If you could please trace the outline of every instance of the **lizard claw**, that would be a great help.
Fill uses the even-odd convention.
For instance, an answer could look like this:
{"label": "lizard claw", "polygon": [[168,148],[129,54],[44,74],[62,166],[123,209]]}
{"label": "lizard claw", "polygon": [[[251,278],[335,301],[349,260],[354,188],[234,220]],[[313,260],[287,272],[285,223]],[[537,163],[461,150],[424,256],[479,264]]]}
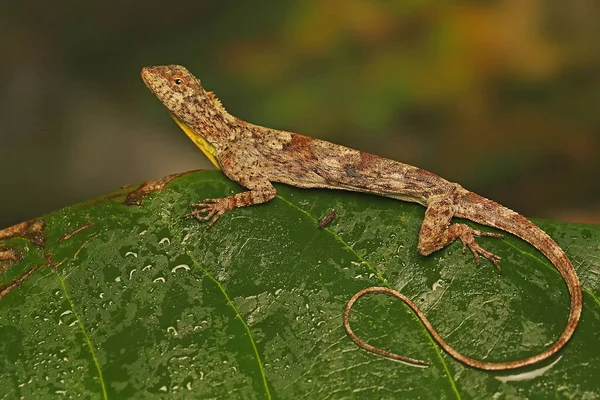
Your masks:
{"label": "lizard claw", "polygon": [[200,221],[209,221],[208,228],[210,228],[224,213],[232,208],[229,199],[225,198],[220,199],[206,199],[201,203],[194,203],[190,204],[191,212],[185,215],[187,217],[193,217]]}
{"label": "lizard claw", "polygon": [[499,264],[501,257],[494,254],[486,250],[479,245],[475,240],[473,235],[477,236],[481,236],[502,237],[502,235],[500,234],[489,232],[481,232],[473,229],[472,231],[467,234],[461,235],[460,238],[463,244],[463,254],[468,246],[474,256],[477,266],[481,265],[480,264],[480,255],[487,259],[491,261],[495,266],[499,274],[501,274],[501,268]]}

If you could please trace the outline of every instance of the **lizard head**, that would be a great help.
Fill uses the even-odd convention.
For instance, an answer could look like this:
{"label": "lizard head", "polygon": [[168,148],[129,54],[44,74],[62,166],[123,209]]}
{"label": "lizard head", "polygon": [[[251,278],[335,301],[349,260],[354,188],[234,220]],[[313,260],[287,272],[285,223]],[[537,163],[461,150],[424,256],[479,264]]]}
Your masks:
{"label": "lizard head", "polygon": [[144,67],[140,75],[147,86],[159,99],[170,112],[181,118],[190,113],[193,104],[205,100],[209,97],[207,93],[203,88],[200,81],[189,72],[185,67],[177,65],[168,65],[164,66],[158,66]]}
{"label": "lizard head", "polygon": [[159,99],[170,112],[174,120],[186,134],[218,168],[216,145],[217,147],[222,140],[223,134],[226,130],[228,120],[233,118],[224,109],[218,99],[210,92],[205,91],[201,84],[200,80],[193,76],[185,67],[177,65],[158,66],[144,67],[141,72],[141,76],[146,85]]}

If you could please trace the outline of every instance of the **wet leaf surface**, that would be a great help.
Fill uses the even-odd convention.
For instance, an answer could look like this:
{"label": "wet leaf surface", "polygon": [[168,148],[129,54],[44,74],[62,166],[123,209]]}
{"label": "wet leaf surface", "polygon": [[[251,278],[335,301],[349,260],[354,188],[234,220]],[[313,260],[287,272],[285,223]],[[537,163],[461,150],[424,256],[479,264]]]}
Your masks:
{"label": "wet leaf surface", "polygon": [[[197,221],[183,218],[189,203],[239,192],[241,188],[214,170],[179,176],[158,191],[144,195],[139,206],[122,203],[132,188],[43,216],[45,247],[35,247],[25,237],[0,240],[0,248],[17,249],[24,261],[0,267],[0,290],[25,277],[0,299],[0,392],[3,398],[27,398],[63,394],[69,397],[98,398],[293,398],[598,398],[600,394],[600,348],[597,344],[600,327],[600,226],[539,221],[540,225],[563,246],[579,273],[584,288],[582,321],[571,342],[554,358],[533,368],[496,374],[465,367],[441,351],[407,307],[387,296],[377,295],[360,299],[351,316],[352,326],[361,337],[382,348],[432,362],[429,368],[418,368],[387,360],[359,349],[345,334],[341,314],[347,300],[362,287],[386,285],[399,290],[417,302],[448,342],[469,356],[490,361],[512,360],[539,352],[556,339],[566,323],[569,302],[566,287],[552,265],[535,249],[515,237],[480,239],[481,245],[503,257],[501,277],[488,262],[477,268],[471,254],[463,255],[459,242],[426,258],[417,253],[416,244],[424,207],[369,195],[323,190],[301,190],[277,184],[278,197],[268,204],[231,211],[210,229]],[[337,216],[325,229],[318,229],[318,223],[335,208]]]}

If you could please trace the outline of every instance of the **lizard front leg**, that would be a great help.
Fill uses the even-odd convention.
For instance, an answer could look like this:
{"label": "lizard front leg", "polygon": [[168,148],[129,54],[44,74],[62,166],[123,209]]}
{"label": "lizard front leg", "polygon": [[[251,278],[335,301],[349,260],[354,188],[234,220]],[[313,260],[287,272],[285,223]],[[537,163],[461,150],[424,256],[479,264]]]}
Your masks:
{"label": "lizard front leg", "polygon": [[276,190],[269,181],[265,180],[256,181],[252,180],[248,181],[244,181],[238,182],[250,190],[223,198],[211,199],[206,199],[201,203],[194,203],[189,205],[193,210],[185,216],[196,218],[201,221],[209,221],[208,227],[210,227],[226,212],[234,208],[254,205],[266,202],[272,199],[276,196]]}
{"label": "lizard front leg", "polygon": [[428,205],[419,235],[418,250],[422,255],[428,255],[451,244],[457,238],[461,240],[463,244],[463,253],[468,246],[474,256],[478,266],[480,262],[480,255],[490,260],[496,267],[499,273],[502,271],[499,265],[500,257],[480,247],[473,236],[503,237],[503,235],[496,233],[480,231],[461,223],[450,224],[453,214],[453,201],[451,195],[440,200],[436,200]]}

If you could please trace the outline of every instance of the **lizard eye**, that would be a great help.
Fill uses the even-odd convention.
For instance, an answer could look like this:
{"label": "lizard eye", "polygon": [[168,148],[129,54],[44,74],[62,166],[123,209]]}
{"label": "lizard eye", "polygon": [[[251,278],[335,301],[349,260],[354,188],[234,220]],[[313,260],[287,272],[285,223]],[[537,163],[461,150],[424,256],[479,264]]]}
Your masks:
{"label": "lizard eye", "polygon": [[179,78],[177,78],[174,80],[175,84],[180,85],[183,83],[183,80]]}

